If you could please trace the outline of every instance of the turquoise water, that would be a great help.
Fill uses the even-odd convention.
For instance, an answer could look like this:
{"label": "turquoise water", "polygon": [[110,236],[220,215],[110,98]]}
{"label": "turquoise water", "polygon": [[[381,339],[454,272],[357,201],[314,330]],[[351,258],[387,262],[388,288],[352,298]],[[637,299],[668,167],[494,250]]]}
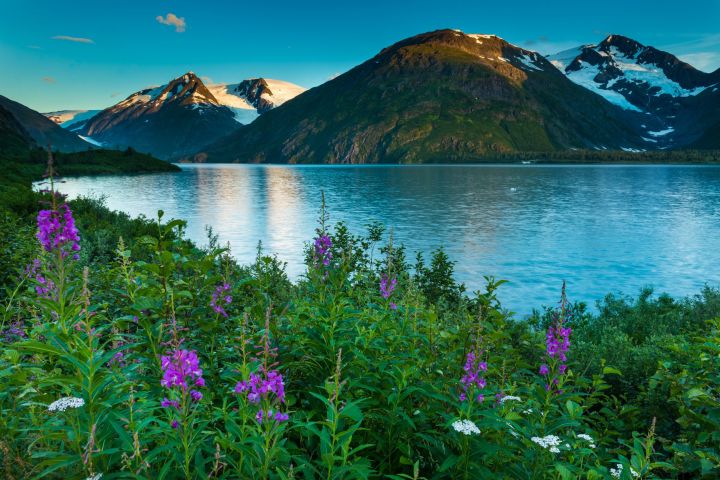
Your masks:
{"label": "turquoise water", "polygon": [[105,195],[110,208],[153,217],[160,207],[169,216],[188,220],[188,236],[201,244],[207,244],[205,226],[211,225],[223,244],[228,242],[240,263],[253,260],[258,240],[288,264],[288,273],[295,278],[303,273],[303,244],[314,235],[320,203],[320,192],[324,190],[332,221],[344,220],[358,234],[374,219],[394,229],[395,240],[406,244],[410,260],[418,250],[426,253],[442,245],[456,263],[456,274],[471,290],[481,287],[484,274],[512,281],[501,289],[500,297],[509,309],[526,314],[534,306],[556,303],[563,278],[567,281],[570,299],[593,302],[611,291],[635,294],[646,284],[674,295],[697,294],[704,284],[720,285],[720,166],[682,166],[310,166],[184,165],[182,173],[72,178],[60,185],[60,190],[70,195]]}

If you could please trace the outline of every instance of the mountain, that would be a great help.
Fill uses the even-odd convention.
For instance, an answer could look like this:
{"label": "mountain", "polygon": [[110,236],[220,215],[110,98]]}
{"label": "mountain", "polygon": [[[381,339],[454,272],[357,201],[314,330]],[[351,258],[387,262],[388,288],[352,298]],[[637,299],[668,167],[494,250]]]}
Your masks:
{"label": "mountain", "polygon": [[16,119],[10,111],[0,106],[0,150],[3,154],[10,155],[14,155],[21,154],[36,143],[29,134]]}
{"label": "mountain", "polygon": [[278,80],[259,78],[245,80],[236,84],[218,84],[212,85],[208,87],[220,104],[232,109],[235,113],[237,121],[244,124],[251,123],[261,114],[281,105],[288,100],[304,92],[304,88],[289,82]]}
{"label": "mountain", "polygon": [[[565,74],[572,81],[596,93],[612,103],[634,114],[636,125],[642,129],[646,148],[663,148],[685,146],[700,138],[710,125],[720,121],[720,97],[713,95],[713,89],[720,85],[720,69],[710,73],[700,71],[671,54],[643,44],[622,35],[610,35],[597,45],[587,45],[548,56],[548,60]],[[716,114],[705,112],[708,101],[712,104]]]}
{"label": "mountain", "polygon": [[128,147],[165,159],[190,152],[238,128],[233,112],[220,104],[199,78],[191,71],[165,85],[144,89],[129,96],[122,101],[102,111],[80,124],[77,130],[80,134],[109,147],[123,148]]}
{"label": "mountain", "polygon": [[66,152],[72,152],[83,151],[91,148],[91,144],[85,141],[75,134],[65,130],[41,114],[19,103],[0,95],[0,107],[5,112],[3,116],[11,115],[15,122],[11,122],[21,127],[24,136],[30,138],[34,144],[44,147],[50,144],[55,149]]}
{"label": "mountain", "polygon": [[638,149],[642,142],[619,108],[572,82],[541,55],[515,46],[494,35],[469,35],[455,30],[439,30],[403,40],[383,50],[374,57],[349,71],[292,99],[198,153],[191,160],[214,162],[345,163],[416,163],[472,161],[497,153],[520,151],[551,151],[571,148]]}
{"label": "mountain", "polygon": [[244,123],[248,123],[255,119],[260,113],[284,102],[293,92],[302,91],[301,87],[279,81],[259,79],[247,80],[238,84],[206,86],[193,72],[189,72],[164,85],[139,91],[86,120],[73,123],[71,129],[103,145],[114,147],[131,147],[164,159],[171,159],[186,155],[234,131]]}
{"label": "mountain", "polygon": [[72,130],[74,125],[77,123],[90,118],[100,112],[100,110],[63,110],[59,111],[43,113],[43,115],[62,127]]}

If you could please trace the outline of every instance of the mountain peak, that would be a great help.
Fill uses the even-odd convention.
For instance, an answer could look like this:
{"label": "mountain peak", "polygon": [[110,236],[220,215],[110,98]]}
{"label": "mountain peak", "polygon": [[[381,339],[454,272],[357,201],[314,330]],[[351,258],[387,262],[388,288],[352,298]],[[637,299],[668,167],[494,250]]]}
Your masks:
{"label": "mountain peak", "polygon": [[365,63],[366,67],[373,68],[389,64],[405,65],[432,64],[444,61],[454,62],[461,61],[460,55],[474,58],[470,63],[484,64],[514,81],[524,81],[528,73],[541,71],[557,72],[540,54],[514,45],[494,34],[467,34],[457,29],[442,29],[420,34],[400,41],[384,49],[372,59]]}

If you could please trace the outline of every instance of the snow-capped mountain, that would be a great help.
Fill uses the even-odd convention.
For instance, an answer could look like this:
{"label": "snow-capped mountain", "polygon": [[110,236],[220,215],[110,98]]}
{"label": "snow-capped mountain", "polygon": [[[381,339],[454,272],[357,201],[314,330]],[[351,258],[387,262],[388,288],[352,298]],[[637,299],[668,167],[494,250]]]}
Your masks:
{"label": "snow-capped mountain", "polygon": [[191,71],[163,85],[144,89],[132,94],[125,99],[87,119],[73,122],[70,128],[81,135],[110,147],[131,147],[167,159],[186,155],[252,121],[263,112],[269,110],[304,91],[301,87],[281,81],[259,79],[247,80],[238,84],[206,86],[200,78]]}
{"label": "snow-capped mountain", "polygon": [[496,36],[443,29],[406,38],[384,49],[376,55],[345,73],[260,116],[257,120],[198,152],[193,160],[211,162],[301,163],[438,163],[479,160],[500,153],[578,148],[619,149],[641,149],[643,144],[636,129],[625,121],[623,111],[571,81],[540,54],[515,46]]}
{"label": "snow-capped mountain", "polygon": [[244,124],[250,123],[261,114],[281,105],[287,101],[304,92],[306,88],[284,81],[271,79],[258,78],[254,79],[248,79],[236,84],[215,84],[208,87],[220,104],[232,109],[235,113],[237,121]]}
{"label": "snow-capped mountain", "polygon": [[646,143],[667,146],[677,145],[683,138],[683,126],[679,119],[695,106],[701,93],[720,85],[720,69],[712,73],[703,72],[680,60],[671,54],[643,44],[622,35],[610,35],[597,45],[586,45],[554,54],[547,57],[550,62],[567,75],[570,80],[600,95],[610,102],[629,112],[639,113],[637,120],[644,129]]}
{"label": "snow-capped mountain", "polygon": [[57,124],[64,128],[68,128],[72,130],[74,124],[88,119],[100,112],[102,110],[62,110],[59,111],[43,113],[45,116]]}

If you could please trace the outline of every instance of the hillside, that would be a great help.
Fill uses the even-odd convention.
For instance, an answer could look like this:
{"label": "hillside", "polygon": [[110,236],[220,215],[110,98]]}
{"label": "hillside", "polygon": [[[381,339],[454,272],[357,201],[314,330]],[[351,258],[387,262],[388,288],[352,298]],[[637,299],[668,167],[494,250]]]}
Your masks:
{"label": "hillside", "polygon": [[221,162],[334,163],[419,163],[472,161],[488,154],[517,151],[551,151],[571,148],[630,149],[639,148],[639,136],[625,120],[623,111],[569,80],[541,55],[514,46],[493,35],[468,35],[454,30],[440,30],[409,38],[381,51],[378,55],[338,77],[298,96],[190,158],[196,161]]}
{"label": "hillside", "polygon": [[35,142],[15,118],[11,112],[0,106],[0,146],[5,155],[13,155],[21,153],[27,150]]}
{"label": "hillside", "polygon": [[83,140],[77,135],[62,128],[41,114],[19,103],[0,95],[0,107],[5,112],[4,116],[12,115],[15,124],[20,126],[25,133],[32,139],[33,143],[42,146],[52,145],[53,149],[69,152],[85,151],[93,146],[91,144]]}

